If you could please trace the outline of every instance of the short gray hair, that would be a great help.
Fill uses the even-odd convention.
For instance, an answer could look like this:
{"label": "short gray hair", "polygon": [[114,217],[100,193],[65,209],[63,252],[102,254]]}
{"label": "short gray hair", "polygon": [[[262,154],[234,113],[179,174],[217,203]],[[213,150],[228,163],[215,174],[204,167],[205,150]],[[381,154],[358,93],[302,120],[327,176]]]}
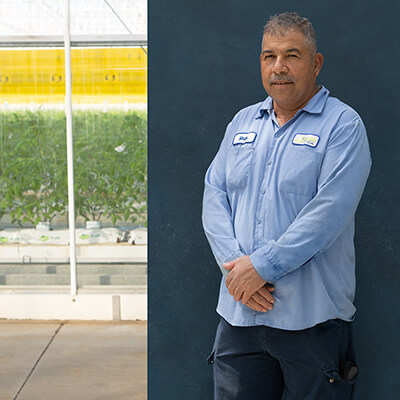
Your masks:
{"label": "short gray hair", "polygon": [[302,33],[305,37],[308,46],[312,55],[315,55],[317,52],[317,44],[315,31],[311,23],[307,18],[301,17],[298,13],[294,12],[287,12],[271,16],[264,27],[263,35],[267,34],[273,36],[280,35],[284,36],[288,31],[292,30],[296,30]]}

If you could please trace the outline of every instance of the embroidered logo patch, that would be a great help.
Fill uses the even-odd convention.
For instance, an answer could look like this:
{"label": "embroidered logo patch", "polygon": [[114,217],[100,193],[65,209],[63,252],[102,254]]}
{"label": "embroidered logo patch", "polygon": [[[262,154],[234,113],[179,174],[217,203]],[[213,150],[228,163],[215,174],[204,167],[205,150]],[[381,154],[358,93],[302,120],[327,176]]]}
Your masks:
{"label": "embroidered logo patch", "polygon": [[304,145],[315,148],[317,146],[320,139],[321,138],[317,135],[313,134],[296,134],[293,139],[292,143],[295,145]]}
{"label": "embroidered logo patch", "polygon": [[248,143],[252,143],[254,142],[257,135],[256,132],[238,132],[240,133],[236,133],[233,140],[233,145],[243,144]]}

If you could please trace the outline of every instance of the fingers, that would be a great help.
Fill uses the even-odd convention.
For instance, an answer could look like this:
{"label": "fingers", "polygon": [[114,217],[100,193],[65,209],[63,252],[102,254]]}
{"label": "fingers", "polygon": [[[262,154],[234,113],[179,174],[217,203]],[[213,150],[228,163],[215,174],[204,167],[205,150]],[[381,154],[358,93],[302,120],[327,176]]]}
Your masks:
{"label": "fingers", "polygon": [[241,290],[237,287],[233,290],[232,296],[233,295],[235,300],[238,301],[240,301],[241,300],[243,295],[243,291]]}
{"label": "fingers", "polygon": [[258,290],[257,293],[265,299],[268,303],[272,303],[272,304],[276,301],[271,293],[273,291],[273,287],[272,286],[272,291],[270,286],[264,286]]}
{"label": "fingers", "polygon": [[261,305],[252,298],[250,298],[246,305],[247,306],[250,308],[255,311],[262,312],[267,312],[268,310]]}
{"label": "fingers", "polygon": [[228,282],[228,278],[227,277],[226,284],[230,295],[234,297],[235,301],[240,301],[243,295],[243,290],[238,287],[239,286],[230,285],[230,282]]}
{"label": "fingers", "polygon": [[268,310],[272,310],[273,308],[273,302],[266,300],[259,292],[255,292],[251,298],[251,300],[253,300],[259,304],[263,309]]}
{"label": "fingers", "polygon": [[256,291],[250,290],[246,288],[242,285],[236,285],[234,280],[229,274],[226,280],[226,285],[228,289],[230,295],[234,297],[235,301],[239,301],[241,300],[243,304],[247,304],[251,297],[258,293],[257,298],[259,303],[266,306],[275,302],[275,300],[271,293],[275,289],[271,286],[272,287],[263,286]]}
{"label": "fingers", "polygon": [[228,270],[230,270],[234,267],[235,263],[235,260],[234,260],[230,262],[228,262],[223,264],[223,267]]}
{"label": "fingers", "polygon": [[248,301],[244,303],[244,295],[242,301],[242,302],[250,308],[256,311],[265,312],[269,311],[273,309],[273,303],[275,303],[275,300],[271,293],[274,289],[273,286],[265,285],[252,295]]}
{"label": "fingers", "polygon": [[249,300],[256,292],[248,291],[244,291],[242,294],[242,298],[241,296],[242,302],[244,304],[246,304]]}
{"label": "fingers", "polygon": [[254,268],[248,256],[242,256],[235,260],[223,264],[223,267],[229,272],[225,279],[225,283],[230,295],[234,297],[235,301],[242,301],[243,304],[247,304],[254,294],[258,291],[260,291],[259,295],[256,300],[255,298],[251,299],[265,308],[270,307],[274,301],[274,297],[270,294],[274,289],[272,285],[266,287],[266,283]]}
{"label": "fingers", "polygon": [[[244,304],[246,304],[251,297],[259,290],[264,286],[265,283],[266,282],[261,280],[261,285],[260,282],[259,282],[255,284],[252,281],[252,285],[246,285],[248,286],[243,289],[242,297],[241,297],[243,305]],[[267,293],[270,293],[268,292],[270,291],[266,290]],[[272,300],[273,298],[271,294]]]}
{"label": "fingers", "polygon": [[[228,275],[225,280],[226,286],[227,286],[229,290],[231,295],[233,295],[233,293],[231,293],[231,291],[229,287],[233,279],[231,274],[228,274]],[[228,270],[228,271],[232,270],[233,266],[235,265],[233,260],[232,262],[224,263],[223,265],[224,269]]]}

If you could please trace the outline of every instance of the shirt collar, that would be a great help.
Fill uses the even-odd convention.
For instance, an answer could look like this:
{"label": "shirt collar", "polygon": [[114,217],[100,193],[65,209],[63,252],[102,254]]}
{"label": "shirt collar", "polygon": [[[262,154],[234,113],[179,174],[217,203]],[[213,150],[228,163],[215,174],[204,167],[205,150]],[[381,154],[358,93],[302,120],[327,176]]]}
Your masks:
{"label": "shirt collar", "polygon": [[[328,97],[329,97],[330,91],[323,86],[321,88],[309,101],[301,110],[307,112],[311,114],[320,114],[323,110]],[[261,105],[255,118],[258,119],[263,117],[266,111],[270,116],[273,110],[273,101],[271,97],[267,97]]]}

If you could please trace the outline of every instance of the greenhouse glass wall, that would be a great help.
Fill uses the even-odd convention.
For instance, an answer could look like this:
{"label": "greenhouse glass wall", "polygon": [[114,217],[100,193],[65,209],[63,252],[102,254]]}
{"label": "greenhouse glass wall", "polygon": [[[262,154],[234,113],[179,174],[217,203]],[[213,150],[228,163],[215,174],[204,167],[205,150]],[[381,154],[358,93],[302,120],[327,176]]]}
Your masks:
{"label": "greenhouse glass wall", "polygon": [[[147,4],[142,0],[89,0],[85,2],[70,0],[73,152],[77,275],[78,290],[121,287],[125,290],[145,290],[147,263],[147,44],[146,38]],[[0,286],[19,288],[38,286],[65,288],[70,285],[70,234],[68,220],[69,207],[67,169],[66,115],[65,109],[66,77],[64,38],[64,0],[49,1],[3,0],[0,4],[0,15],[7,15],[0,24]]]}

